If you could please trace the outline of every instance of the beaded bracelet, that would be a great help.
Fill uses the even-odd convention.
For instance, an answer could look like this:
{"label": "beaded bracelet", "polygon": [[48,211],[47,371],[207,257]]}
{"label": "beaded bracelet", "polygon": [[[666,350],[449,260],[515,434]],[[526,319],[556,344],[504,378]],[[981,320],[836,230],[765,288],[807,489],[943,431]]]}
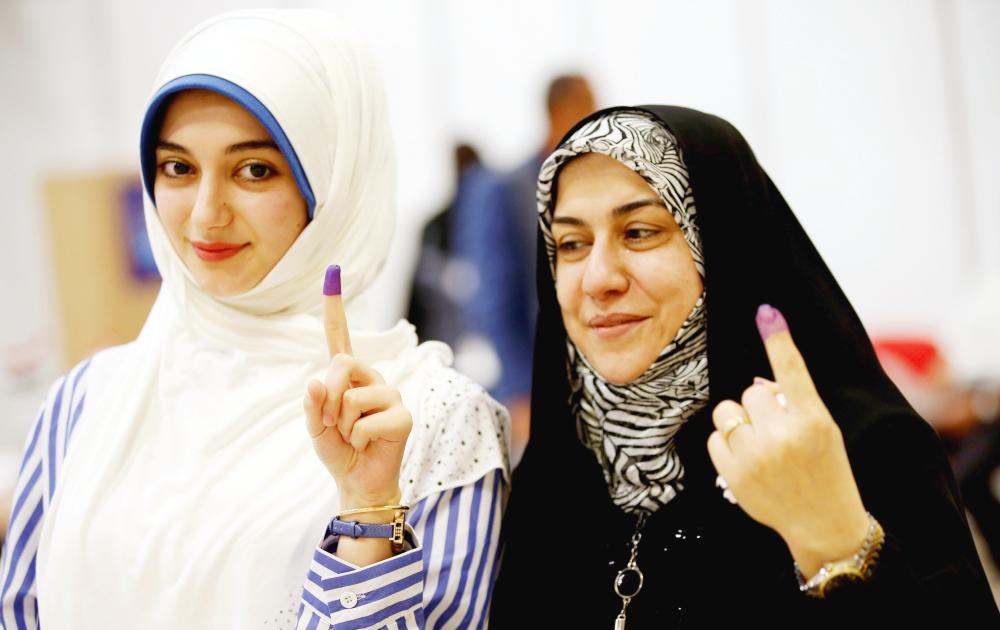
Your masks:
{"label": "beaded bracelet", "polygon": [[796,562],[795,571],[800,591],[814,598],[824,598],[830,590],[844,583],[866,581],[873,573],[885,538],[884,531],[879,523],[870,513],[866,513],[869,520],[869,524],[865,539],[860,549],[848,559],[824,564],[812,578],[806,581]]}

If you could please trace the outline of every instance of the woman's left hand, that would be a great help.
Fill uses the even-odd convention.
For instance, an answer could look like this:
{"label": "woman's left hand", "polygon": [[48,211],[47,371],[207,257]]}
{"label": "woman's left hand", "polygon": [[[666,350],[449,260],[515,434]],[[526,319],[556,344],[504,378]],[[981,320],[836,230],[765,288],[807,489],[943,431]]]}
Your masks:
{"label": "woman's left hand", "polygon": [[716,429],[708,440],[709,453],[718,472],[725,480],[741,507],[751,518],[773,529],[783,538],[804,575],[811,576],[825,563],[845,559],[860,549],[867,532],[868,520],[848,459],[841,432],[817,392],[803,359],[793,341],[784,318],[776,308],[765,305],[758,310],[757,321],[777,383],[759,378],[745,390],[740,403],[730,400],[719,403],[712,413]]}

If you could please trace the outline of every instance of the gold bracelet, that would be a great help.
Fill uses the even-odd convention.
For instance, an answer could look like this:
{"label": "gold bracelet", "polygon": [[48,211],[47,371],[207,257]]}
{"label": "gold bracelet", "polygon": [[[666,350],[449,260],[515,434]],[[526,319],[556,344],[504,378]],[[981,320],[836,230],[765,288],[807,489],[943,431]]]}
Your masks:
{"label": "gold bracelet", "polygon": [[401,511],[405,512],[409,510],[409,506],[403,505],[385,505],[379,506],[349,509],[342,511],[336,514],[336,518],[342,520],[341,517],[346,516],[365,513],[388,511]]}
{"label": "gold bracelet", "polygon": [[859,550],[851,557],[842,561],[826,563],[811,579],[805,580],[796,563],[795,571],[800,591],[814,598],[825,598],[828,592],[845,583],[867,581],[873,574],[885,537],[883,528],[872,515],[868,512],[869,525],[864,542]]}

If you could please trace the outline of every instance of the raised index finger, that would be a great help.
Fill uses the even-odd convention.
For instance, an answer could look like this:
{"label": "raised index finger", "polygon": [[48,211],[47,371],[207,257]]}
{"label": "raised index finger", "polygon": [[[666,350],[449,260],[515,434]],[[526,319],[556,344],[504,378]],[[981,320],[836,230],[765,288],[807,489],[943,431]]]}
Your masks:
{"label": "raised index finger", "polygon": [[779,310],[765,303],[757,309],[756,323],[767,353],[776,381],[790,401],[805,402],[817,396],[816,390],[804,360],[794,343],[785,319]]}
{"label": "raised index finger", "polygon": [[324,296],[324,328],[330,356],[333,357],[341,353],[352,355],[350,338],[346,316],[343,305],[341,291],[341,269],[339,265],[330,265],[326,272],[323,290]]}

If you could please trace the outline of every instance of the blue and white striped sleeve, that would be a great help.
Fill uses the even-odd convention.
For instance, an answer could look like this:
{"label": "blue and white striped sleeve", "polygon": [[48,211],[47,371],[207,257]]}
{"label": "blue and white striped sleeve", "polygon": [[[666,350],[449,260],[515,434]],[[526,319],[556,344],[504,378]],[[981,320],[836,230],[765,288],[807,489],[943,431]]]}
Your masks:
{"label": "blue and white striped sleeve", "polygon": [[417,503],[409,516],[418,546],[384,561],[360,569],[346,563],[321,548],[317,548],[303,594],[297,630],[313,630],[382,628],[414,630],[428,628],[480,628],[485,627],[496,570],[500,523],[507,490],[502,471],[498,469],[489,472],[474,483],[431,495]]}
{"label": "blue and white striped sleeve", "polygon": [[39,628],[35,578],[36,556],[44,511],[53,495],[66,450],[83,408],[86,396],[85,375],[89,366],[89,360],[78,365],[53,385],[29,434],[24,456],[19,472],[0,568],[0,629],[35,630]]}

